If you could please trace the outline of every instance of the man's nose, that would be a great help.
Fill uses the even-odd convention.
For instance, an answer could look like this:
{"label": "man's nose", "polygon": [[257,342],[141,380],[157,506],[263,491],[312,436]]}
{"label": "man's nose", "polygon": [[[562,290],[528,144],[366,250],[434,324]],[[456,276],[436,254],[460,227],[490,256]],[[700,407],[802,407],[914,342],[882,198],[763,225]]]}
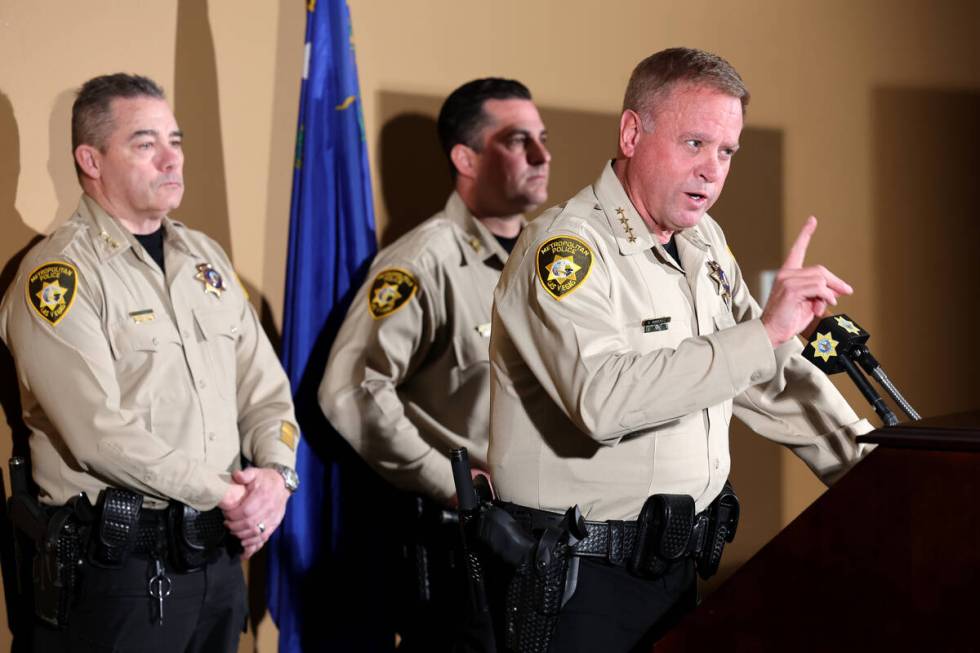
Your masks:
{"label": "man's nose", "polygon": [[528,153],[527,155],[528,163],[532,165],[543,165],[551,161],[551,155],[544,142],[536,139],[531,139],[528,148]]}
{"label": "man's nose", "polygon": [[707,153],[700,160],[696,169],[697,176],[702,180],[708,183],[713,183],[719,180],[724,171],[724,163],[717,158],[714,154]]}
{"label": "man's nose", "polygon": [[182,163],[183,157],[183,151],[179,148],[168,145],[161,149],[158,164],[161,170],[171,170],[177,167]]}

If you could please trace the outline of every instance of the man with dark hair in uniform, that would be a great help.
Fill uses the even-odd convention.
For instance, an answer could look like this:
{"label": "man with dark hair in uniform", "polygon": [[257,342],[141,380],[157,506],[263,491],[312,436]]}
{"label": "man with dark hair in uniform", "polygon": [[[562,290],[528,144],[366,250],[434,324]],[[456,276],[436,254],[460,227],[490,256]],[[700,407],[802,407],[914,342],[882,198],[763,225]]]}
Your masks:
{"label": "man with dark hair in uniform", "polygon": [[[493,288],[525,221],[522,214],[546,200],[550,155],[545,145],[547,133],[527,88],[518,81],[492,78],[473,80],[454,91],[444,102],[438,120],[439,134],[456,187],[443,209],[379,253],[335,340],[319,394],[322,409],[335,428],[380,475],[414,497],[409,503],[419,506],[424,519],[453,505],[455,492],[449,462],[450,449],[466,446],[476,467],[485,471],[489,410],[489,359],[490,313]],[[487,643],[461,642],[466,636],[454,634],[454,625],[466,619],[460,568],[449,569],[450,563],[460,564],[455,526],[423,526],[421,552],[431,571],[431,596],[404,633],[403,647],[423,651],[448,650],[453,644],[486,649]],[[479,628],[470,629],[468,637],[480,639]]]}
{"label": "man with dark hair in uniform", "polygon": [[[15,358],[25,422],[29,426],[33,474],[54,551],[69,553],[51,558],[38,541],[41,567],[60,570],[59,596],[43,615],[34,629],[35,650],[235,651],[248,614],[240,558],[254,555],[280,523],[290,493],[298,482],[293,471],[298,434],[288,381],[224,250],[210,238],[166,216],[179,205],[184,191],[182,133],[159,85],[145,77],[115,73],[90,80],[81,87],[72,111],[72,149],[83,196],[73,217],[28,252],[0,308],[0,334]],[[36,587],[37,596],[51,597],[51,584]],[[242,456],[255,465],[241,469]]]}

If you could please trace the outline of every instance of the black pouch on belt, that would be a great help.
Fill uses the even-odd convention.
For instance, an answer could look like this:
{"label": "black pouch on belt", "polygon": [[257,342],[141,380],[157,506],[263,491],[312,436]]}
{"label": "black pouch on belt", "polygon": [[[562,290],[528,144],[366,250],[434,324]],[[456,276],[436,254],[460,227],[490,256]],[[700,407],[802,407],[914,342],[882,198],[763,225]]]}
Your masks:
{"label": "black pouch on belt", "polygon": [[139,520],[142,508],[143,496],[128,490],[116,488],[107,488],[99,493],[97,509],[98,517],[90,539],[90,559],[95,565],[111,568],[117,568],[121,566],[129,553],[134,547],[139,528]]}
{"label": "black pouch on belt", "polygon": [[169,543],[174,565],[179,572],[193,571],[216,559],[227,533],[222,512],[218,509],[202,512],[178,502],[172,501],[167,511]]}
{"label": "black pouch on belt", "polygon": [[656,494],[649,497],[644,504],[637,521],[637,541],[632,555],[628,563],[628,570],[634,575],[644,578],[656,578],[663,574],[671,562],[681,558],[689,552],[689,544],[694,523],[695,511],[695,500],[689,495]]}

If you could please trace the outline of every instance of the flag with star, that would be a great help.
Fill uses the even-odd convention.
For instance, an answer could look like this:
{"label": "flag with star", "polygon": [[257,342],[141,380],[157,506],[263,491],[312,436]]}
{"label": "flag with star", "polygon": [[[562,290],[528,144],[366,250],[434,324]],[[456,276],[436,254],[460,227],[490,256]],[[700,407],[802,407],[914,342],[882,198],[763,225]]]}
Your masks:
{"label": "flag with star", "polygon": [[317,651],[377,651],[394,649],[394,632],[388,630],[384,609],[376,609],[383,595],[384,580],[370,577],[379,567],[369,561],[378,526],[370,524],[373,482],[366,467],[332,428],[321,413],[316,396],[333,339],[376,248],[371,186],[349,9],[344,0],[309,0],[307,6],[306,53],[301,92],[291,208],[283,325],[282,360],[292,386],[302,435],[297,447],[297,469],[301,486],[288,502],[285,518],[269,542],[268,608],[279,629],[279,650],[286,653]]}

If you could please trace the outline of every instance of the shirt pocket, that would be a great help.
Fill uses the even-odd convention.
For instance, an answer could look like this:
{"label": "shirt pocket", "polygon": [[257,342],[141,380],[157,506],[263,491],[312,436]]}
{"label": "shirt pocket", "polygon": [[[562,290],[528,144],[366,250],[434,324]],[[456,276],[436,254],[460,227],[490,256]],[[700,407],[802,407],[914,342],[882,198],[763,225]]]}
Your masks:
{"label": "shirt pocket", "polygon": [[473,326],[470,331],[455,335],[452,342],[453,356],[455,364],[452,376],[454,384],[454,389],[463,385],[475,374],[487,373],[489,369],[489,338],[482,336],[477,327]]}
{"label": "shirt pocket", "polygon": [[144,361],[147,356],[163,351],[168,347],[174,345],[180,346],[181,342],[178,332],[169,320],[159,319],[148,322],[138,323],[130,321],[122,321],[110,327],[110,346],[113,357],[116,361],[124,361],[129,358],[137,358]]}
{"label": "shirt pocket", "polygon": [[202,347],[205,353],[205,361],[222,397],[228,399],[234,399],[237,395],[237,343],[241,335],[241,323],[238,312],[234,309],[194,308],[193,312],[196,323],[203,337]]}
{"label": "shirt pocket", "polygon": [[714,315],[715,330],[720,331],[735,327],[737,323],[734,317],[730,311],[725,308]]}

